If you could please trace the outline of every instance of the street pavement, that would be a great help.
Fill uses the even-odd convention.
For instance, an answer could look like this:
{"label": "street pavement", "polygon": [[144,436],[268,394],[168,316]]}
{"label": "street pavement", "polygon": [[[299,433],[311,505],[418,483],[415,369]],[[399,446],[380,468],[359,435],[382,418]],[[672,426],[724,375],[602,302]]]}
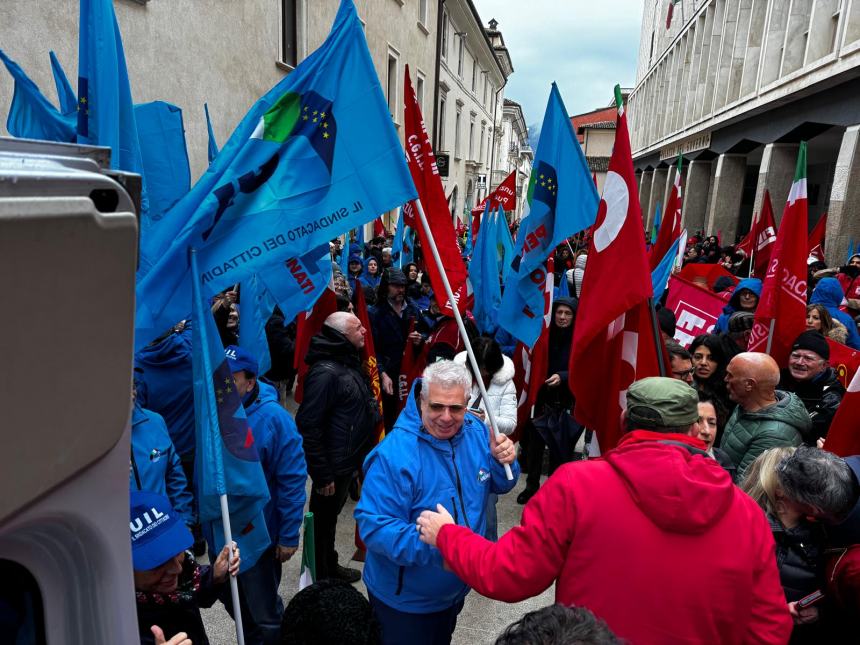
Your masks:
{"label": "street pavement", "polygon": [[[554,599],[554,585],[541,595],[519,603],[511,604],[490,600],[473,591],[467,596],[463,610],[460,614],[452,642],[456,645],[471,645],[492,644],[505,627],[528,612],[551,604]],[[236,642],[234,623],[220,603],[202,612],[208,635],[212,645],[228,645]],[[354,542],[355,522],[353,518],[355,503],[349,498],[339,518],[336,545],[342,563],[361,570],[363,563],[345,562],[355,551]],[[516,496],[525,486],[525,475],[511,493],[499,497],[497,508],[499,536],[520,522],[522,507],[516,503]],[[301,545],[299,551],[284,564],[280,592],[286,606],[298,589],[299,571],[301,559]],[[295,403],[290,398],[286,407],[294,414]],[[366,590],[362,581],[355,586],[366,596]],[[311,491],[308,484],[308,497]]]}

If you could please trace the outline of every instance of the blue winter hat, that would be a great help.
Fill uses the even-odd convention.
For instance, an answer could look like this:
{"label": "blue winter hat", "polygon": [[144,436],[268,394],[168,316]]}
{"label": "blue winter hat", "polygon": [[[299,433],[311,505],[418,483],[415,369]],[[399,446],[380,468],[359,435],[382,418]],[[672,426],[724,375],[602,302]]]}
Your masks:
{"label": "blue winter hat", "polygon": [[145,571],[157,568],[178,554],[192,546],[194,539],[179,513],[173,509],[167,497],[150,492],[131,490],[130,495],[130,531],[133,565],[134,570]]}
{"label": "blue winter hat", "polygon": [[348,260],[348,264],[356,262],[363,265],[363,261],[360,254],[356,253],[352,253],[351,255],[350,253]]}
{"label": "blue winter hat", "polygon": [[225,355],[228,361],[229,368],[231,373],[235,373],[244,370],[249,372],[254,375],[258,375],[258,363],[255,357],[246,350],[240,347],[233,345],[229,345],[225,350]]}

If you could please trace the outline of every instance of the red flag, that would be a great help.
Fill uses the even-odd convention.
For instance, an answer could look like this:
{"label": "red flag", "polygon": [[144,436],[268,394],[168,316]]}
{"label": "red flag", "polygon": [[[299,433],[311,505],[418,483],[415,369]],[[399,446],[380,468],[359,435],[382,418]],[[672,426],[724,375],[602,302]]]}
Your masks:
{"label": "red flag", "polygon": [[[411,342],[407,342],[401,364],[398,382],[399,411],[402,411],[408,400],[409,393],[414,380],[421,375],[426,364],[428,343],[423,343],[420,347],[416,346]],[[410,321],[409,334],[415,331],[415,318]]]}
{"label": "red flag", "polygon": [[616,87],[618,113],[615,143],[588,251],[589,260],[584,276],[569,365],[569,385],[576,399],[574,415],[578,421],[597,432],[602,452],[613,448],[621,435],[620,418],[627,388],[636,379],[659,374],[656,348],[652,335],[648,301],[652,295],[652,285],[641,227],[641,213],[632,160],[626,116]]}
{"label": "red flag", "polygon": [[766,352],[770,343],[770,353],[781,367],[786,367],[792,343],[806,329],[807,273],[808,240],[807,235],[808,207],[806,169],[806,142],[800,142],[795,176],[784,211],[781,225],[772,249],[771,258],[763,283],[749,344],[749,351]]}
{"label": "red flag", "polygon": [[547,276],[544,295],[545,304],[544,309],[544,322],[541,333],[534,347],[530,349],[520,341],[517,342],[514,356],[515,376],[515,385],[519,395],[517,406],[517,428],[511,440],[517,441],[525,425],[531,417],[531,411],[536,401],[538,392],[547,378],[548,364],[549,330],[551,322],[554,282],[554,260],[552,256],[547,260]]}
{"label": "red flag", "polygon": [[303,396],[303,382],[309,366],[305,363],[304,359],[309,349],[311,338],[320,332],[327,317],[338,310],[336,297],[336,293],[331,289],[327,287],[309,312],[298,314],[294,358],[294,366],[297,371],[297,381],[294,398],[297,403],[301,403]]}
{"label": "red flag", "polygon": [[725,303],[718,295],[709,290],[676,275],[670,277],[666,305],[676,316],[676,331],[674,337],[683,347],[688,347],[695,337],[711,331],[721,313]]}
{"label": "red flag", "polygon": [[382,215],[374,221],[374,237],[384,237],[386,233],[382,219]]}
{"label": "red flag", "polygon": [[[371,392],[376,400],[381,413],[382,407],[381,383],[366,302],[362,289],[357,289],[355,295],[354,313],[358,317],[366,331],[365,344],[361,351],[362,365],[371,387]],[[375,430],[372,445],[375,445],[385,437],[384,423],[380,414],[380,419]]]}
{"label": "red flag", "polygon": [[809,235],[808,246],[809,247],[808,256],[813,257],[818,260],[824,261],[824,242],[826,231],[827,213],[823,213],[813,230]]}
{"label": "red flag", "polygon": [[765,190],[761,213],[755,223],[753,239],[754,243],[752,250],[753,260],[753,276],[762,277],[766,275],[777,236],[777,231],[769,191]]}
{"label": "red flag", "polygon": [[[498,185],[496,189],[489,194],[471,211],[473,219],[476,215],[479,219],[484,210],[487,202],[489,201],[489,208],[490,212],[495,212],[500,206],[505,211],[509,212],[516,209],[516,182],[517,170],[515,169]],[[473,235],[477,233],[478,226],[473,227]]]}
{"label": "red flag", "polygon": [[826,450],[843,457],[860,454],[860,371],[857,371],[849,384],[846,393],[839,406],[832,422],[826,438],[825,445]]}
{"label": "red flag", "polygon": [[[448,278],[456,304],[461,313],[472,306],[471,288],[466,270],[456,238],[456,234],[429,137],[426,130],[418,101],[412,86],[407,64],[405,71],[405,125],[407,161],[444,268]],[[452,305],[445,297],[446,292],[438,268],[430,255],[430,244],[423,226],[417,220],[417,211],[407,223],[417,231],[426,256],[425,263],[432,287],[443,314],[453,315]]]}
{"label": "red flag", "polygon": [[860,351],[851,348],[843,344],[828,338],[827,341],[830,348],[830,357],[829,362],[843,386],[847,388],[860,367]]}
{"label": "red flag", "polygon": [[650,249],[649,260],[649,265],[652,272],[663,259],[681,233],[682,182],[681,178],[683,157],[679,155],[676,170],[673,186],[667,203],[664,216],[654,246]]}

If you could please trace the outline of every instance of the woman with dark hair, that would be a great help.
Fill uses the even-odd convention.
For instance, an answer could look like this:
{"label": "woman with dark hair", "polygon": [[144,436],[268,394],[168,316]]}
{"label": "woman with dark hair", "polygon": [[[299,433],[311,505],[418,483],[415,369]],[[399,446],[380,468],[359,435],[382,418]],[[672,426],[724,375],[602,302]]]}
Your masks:
{"label": "woman with dark hair", "polygon": [[[731,349],[723,337],[712,334],[703,334],[696,337],[690,345],[689,350],[693,358],[694,378],[694,386],[699,393],[700,400],[712,400],[720,418],[727,420],[735,404],[729,398],[725,383],[725,370],[730,360],[737,352]],[[722,435],[722,427],[715,438],[715,444],[719,446]]]}
{"label": "woman with dark hair", "polygon": [[807,306],[806,329],[818,331],[824,336],[842,344],[846,344],[848,336],[847,328],[839,320],[834,320],[825,306],[821,304],[812,304]]}
{"label": "woman with dark hair", "polygon": [[[487,399],[483,399],[469,360],[466,351],[458,353],[454,358],[454,362],[465,365],[472,375],[473,382],[468,404],[469,411],[489,426],[490,422],[487,411],[489,407],[497,424],[498,432],[510,436],[516,428],[517,420],[517,392],[513,381],[515,369],[512,360],[503,354],[498,343],[491,338],[480,336],[471,343],[480,372],[479,376],[487,392]],[[496,508],[497,494],[490,493],[487,505],[487,523],[485,537],[493,541],[498,540]]]}
{"label": "woman with dark hair", "polygon": [[[561,297],[553,301],[549,340],[547,378],[538,393],[535,405],[535,417],[532,423],[527,424],[523,432],[523,441],[528,472],[525,489],[517,497],[518,504],[525,504],[539,489],[542,470],[544,448],[546,444],[544,437],[535,429],[535,423],[541,417],[568,415],[574,403],[574,399],[568,385],[568,363],[578,302],[575,298]],[[551,449],[549,475],[561,464]]]}
{"label": "woman with dark hair", "polygon": [[414,262],[410,262],[403,267],[403,271],[407,278],[406,293],[407,299],[414,300],[421,296],[421,289],[419,281],[419,268]]}
{"label": "woman with dark hair", "polygon": [[721,435],[727,419],[718,410],[713,398],[700,395],[698,406],[699,418],[699,426],[698,437],[706,444],[706,452],[713,458],[731,475],[734,481],[736,477],[736,469],[730,457],[722,450],[715,446],[716,438]]}

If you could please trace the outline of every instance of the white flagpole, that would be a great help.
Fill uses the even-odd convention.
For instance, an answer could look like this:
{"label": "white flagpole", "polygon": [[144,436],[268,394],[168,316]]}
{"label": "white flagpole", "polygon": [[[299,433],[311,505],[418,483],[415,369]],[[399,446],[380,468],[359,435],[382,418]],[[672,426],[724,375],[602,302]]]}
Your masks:
{"label": "white flagpole", "polygon": [[[489,402],[487,391],[480,376],[480,370],[467,334],[446,273],[442,264],[441,259],[421,202],[420,198],[415,200],[420,220],[425,232],[436,265],[439,272],[461,336],[464,342],[472,370],[474,380],[478,385],[483,401]],[[502,434],[497,431],[497,424],[491,407],[488,403],[485,407],[490,423],[491,432],[498,438]],[[513,480],[512,471],[509,464],[504,464],[504,469],[508,480]]]}

